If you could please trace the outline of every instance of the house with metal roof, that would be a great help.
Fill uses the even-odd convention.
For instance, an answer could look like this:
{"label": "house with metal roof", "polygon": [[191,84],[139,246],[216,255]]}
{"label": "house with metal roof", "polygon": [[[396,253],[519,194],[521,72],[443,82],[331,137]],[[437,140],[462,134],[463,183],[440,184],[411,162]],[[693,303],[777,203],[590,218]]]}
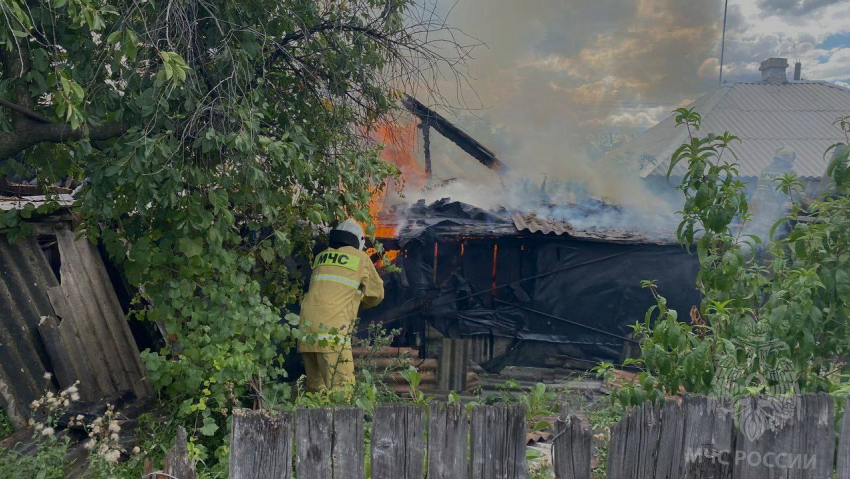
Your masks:
{"label": "house with metal roof", "polygon": [[[740,174],[744,179],[755,180],[771,162],[777,149],[787,147],[796,151],[795,173],[809,182],[819,182],[829,164],[829,158],[824,156],[826,149],[837,142],[847,142],[847,138],[838,126],[833,124],[839,117],[850,115],[850,89],[825,81],[800,80],[799,67],[795,71],[794,80],[787,80],[788,61],[782,58],[772,58],[761,63],[763,80],[759,82],[728,82],[701,97],[688,106],[702,115],[702,125],[698,135],[721,134],[727,131],[742,139],[732,147],[738,158]],[[675,115],[672,115],[608,156],[637,166],[640,177],[648,179],[662,178],[667,174],[672,154],[689,137],[686,128],[675,128]],[[686,164],[679,164],[673,171],[674,175],[684,173]]]}

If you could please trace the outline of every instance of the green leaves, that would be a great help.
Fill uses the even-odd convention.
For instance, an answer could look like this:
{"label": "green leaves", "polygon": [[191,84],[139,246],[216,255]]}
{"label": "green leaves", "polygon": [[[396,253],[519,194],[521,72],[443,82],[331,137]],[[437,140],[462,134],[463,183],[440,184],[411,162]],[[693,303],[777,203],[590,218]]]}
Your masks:
{"label": "green leaves", "polygon": [[162,84],[168,82],[179,84],[185,81],[188,74],[191,70],[180,55],[174,52],[159,51],[159,55],[162,61],[162,68],[157,74],[157,83]]}

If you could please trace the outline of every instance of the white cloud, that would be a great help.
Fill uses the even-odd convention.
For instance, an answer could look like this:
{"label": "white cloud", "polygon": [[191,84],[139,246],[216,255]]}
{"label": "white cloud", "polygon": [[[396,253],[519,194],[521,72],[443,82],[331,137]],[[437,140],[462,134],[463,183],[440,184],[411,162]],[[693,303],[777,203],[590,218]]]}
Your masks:
{"label": "white cloud", "polygon": [[821,63],[812,65],[807,71],[807,78],[831,81],[836,80],[844,80],[850,78],[850,47],[845,48],[837,48],[830,51],[826,54],[826,60]]}

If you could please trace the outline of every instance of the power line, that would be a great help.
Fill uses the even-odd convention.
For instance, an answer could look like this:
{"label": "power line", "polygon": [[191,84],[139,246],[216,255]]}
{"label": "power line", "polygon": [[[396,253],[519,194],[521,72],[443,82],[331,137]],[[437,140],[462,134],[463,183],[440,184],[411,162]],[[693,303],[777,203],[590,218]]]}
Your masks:
{"label": "power line", "polygon": [[725,52],[725,43],[726,31],[728,8],[728,0],[725,0],[724,14],[723,27],[721,46],[720,71],[719,80],[719,85],[722,86],[723,76],[724,56]]}

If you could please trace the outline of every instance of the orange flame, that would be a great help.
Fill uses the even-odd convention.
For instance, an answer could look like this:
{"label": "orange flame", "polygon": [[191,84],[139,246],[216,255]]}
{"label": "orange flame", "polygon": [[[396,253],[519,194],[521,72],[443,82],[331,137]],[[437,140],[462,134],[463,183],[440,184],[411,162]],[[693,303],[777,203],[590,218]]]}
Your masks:
{"label": "orange flame", "polygon": [[[389,190],[399,190],[406,186],[420,188],[424,186],[427,178],[424,168],[418,164],[413,154],[417,141],[417,125],[412,122],[405,125],[399,125],[390,123],[379,125],[372,133],[372,138],[384,146],[380,155],[381,159],[396,166],[401,174],[400,183],[391,180],[384,188],[376,188],[373,192],[368,207],[370,216],[375,227],[375,238],[395,238],[398,233],[398,222],[392,213],[384,211]],[[392,262],[399,254],[399,250],[388,250],[383,255]],[[375,265],[379,267],[383,266],[383,261],[379,260]]]}
{"label": "orange flame", "polygon": [[374,224],[376,225],[375,236],[379,238],[391,238],[397,235],[397,223],[392,215],[383,211],[389,190],[407,186],[415,188],[423,187],[427,178],[423,167],[418,164],[413,154],[417,139],[417,127],[415,123],[409,123],[405,125],[387,124],[378,125],[371,136],[384,147],[380,155],[381,159],[396,166],[401,172],[401,184],[396,184],[393,180],[383,188],[376,188],[368,205],[369,212]]}

